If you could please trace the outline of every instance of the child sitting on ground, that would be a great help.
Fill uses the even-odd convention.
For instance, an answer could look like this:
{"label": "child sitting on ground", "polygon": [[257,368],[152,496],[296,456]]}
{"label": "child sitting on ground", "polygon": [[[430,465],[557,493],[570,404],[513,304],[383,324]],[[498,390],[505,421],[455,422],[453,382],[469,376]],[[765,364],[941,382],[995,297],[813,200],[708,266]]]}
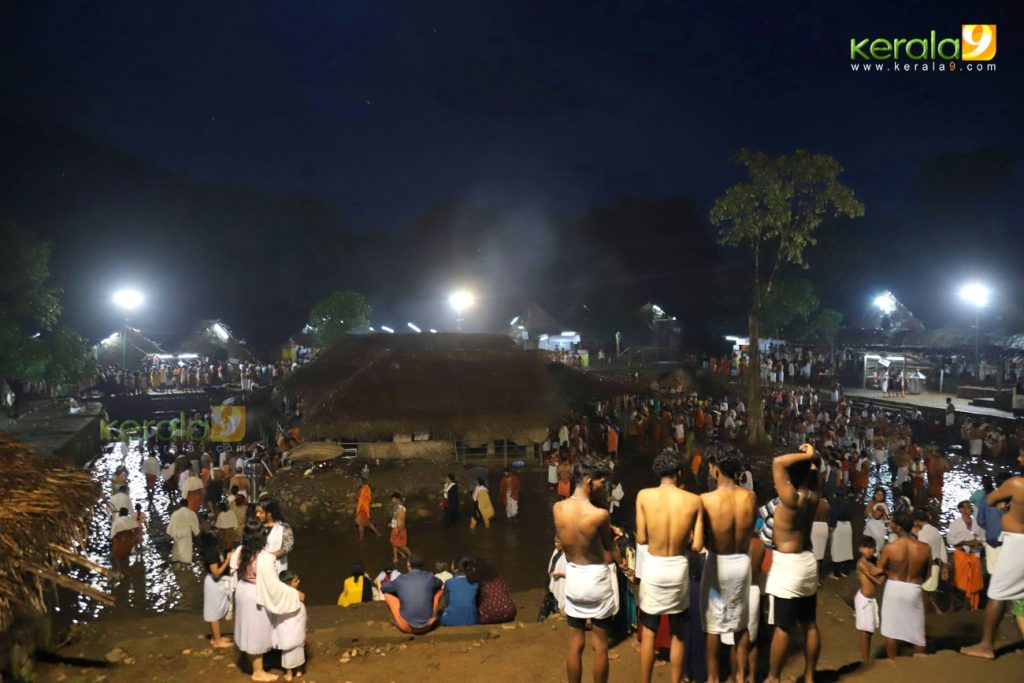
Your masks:
{"label": "child sitting on ground", "polygon": [[856,628],[860,633],[861,662],[868,662],[870,658],[870,645],[873,634],[879,628],[879,609],[875,596],[877,592],[877,587],[884,581],[885,575],[875,564],[876,541],[873,537],[864,535],[858,545],[860,557],[857,563],[858,576],[860,588],[854,599]]}
{"label": "child sitting on ground", "polygon": [[[291,681],[293,677],[302,678],[305,661],[304,644],[306,636],[307,614],[305,604],[300,604],[300,609],[289,614],[275,616],[273,620],[273,646],[282,652],[281,659],[282,668],[286,671],[285,680]],[[279,574],[279,580],[297,591],[300,581],[296,573],[286,569]],[[300,600],[304,600],[304,595],[299,591]]]}

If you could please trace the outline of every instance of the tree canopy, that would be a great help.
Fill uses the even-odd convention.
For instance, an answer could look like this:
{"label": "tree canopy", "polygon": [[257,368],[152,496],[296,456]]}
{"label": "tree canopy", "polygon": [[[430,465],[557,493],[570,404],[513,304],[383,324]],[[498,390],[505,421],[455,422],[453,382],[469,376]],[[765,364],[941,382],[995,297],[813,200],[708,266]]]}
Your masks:
{"label": "tree canopy", "polygon": [[344,290],[335,292],[315,306],[310,313],[308,324],[314,331],[314,340],[317,347],[322,348],[330,346],[346,334],[365,330],[369,323],[370,307],[362,295],[352,291]]}

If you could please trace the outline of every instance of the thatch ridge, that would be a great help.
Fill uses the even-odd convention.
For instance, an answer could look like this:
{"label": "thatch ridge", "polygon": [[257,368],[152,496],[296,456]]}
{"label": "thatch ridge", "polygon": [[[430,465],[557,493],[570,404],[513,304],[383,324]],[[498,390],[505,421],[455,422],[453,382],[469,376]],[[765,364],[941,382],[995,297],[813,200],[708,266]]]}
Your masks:
{"label": "thatch ridge", "polygon": [[97,487],[88,473],[77,469],[60,457],[38,455],[27,446],[14,440],[9,434],[0,432],[0,558],[0,630],[7,629],[18,611],[47,612],[41,575],[56,572],[59,556],[51,549],[51,543],[71,549],[75,546],[84,547],[89,523],[98,495]]}

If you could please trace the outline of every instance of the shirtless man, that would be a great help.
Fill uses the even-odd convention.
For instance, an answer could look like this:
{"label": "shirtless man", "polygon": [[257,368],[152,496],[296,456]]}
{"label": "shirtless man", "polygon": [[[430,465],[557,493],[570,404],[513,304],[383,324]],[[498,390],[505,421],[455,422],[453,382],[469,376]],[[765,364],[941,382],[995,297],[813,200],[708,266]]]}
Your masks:
{"label": "shirtless man", "polygon": [[779,500],[774,516],[773,537],[775,547],[765,589],[769,599],[769,622],[776,626],[771,645],[768,682],[778,683],[787,654],[791,632],[799,622],[804,632],[805,662],[804,681],[812,683],[821,645],[816,620],[816,593],[818,586],[818,565],[811,548],[811,528],[821,498],[817,490],[819,459],[811,444],[801,444],[799,452],[775,457],[773,464],[773,477]]}
{"label": "shirtless man", "polygon": [[609,512],[601,491],[609,473],[604,461],[583,455],[572,469],[576,487],[571,496],[554,504],[553,512],[556,535],[563,547],[567,564],[565,574],[565,611],[570,629],[569,645],[566,663],[567,676],[569,683],[580,683],[582,675],[582,654],[585,643],[586,620],[591,619],[594,651],[593,680],[597,683],[605,683],[608,679],[608,641],[613,619],[619,608],[618,587],[614,562],[622,562],[618,549],[614,544]]}
{"label": "shirtless man", "polygon": [[894,515],[890,523],[890,529],[898,538],[885,546],[877,562],[878,568],[886,573],[887,577],[881,611],[881,635],[886,638],[887,656],[891,659],[897,657],[897,640],[913,644],[915,654],[925,653],[925,620],[923,584],[929,577],[932,560],[932,552],[929,544],[913,539],[914,518],[908,510],[902,510]]}
{"label": "shirtless man", "polygon": [[[988,505],[1007,507],[1002,518],[1003,545],[990,580],[988,595],[989,601],[985,610],[982,640],[978,643],[961,649],[962,654],[994,660],[994,644],[995,632],[1004,614],[1007,601],[1024,600],[1024,476],[1016,476],[1009,479],[985,498]],[[1018,454],[1018,462],[1024,468],[1024,448]]]}
{"label": "shirtless man", "polygon": [[560,499],[564,499],[570,497],[571,487],[571,483],[573,475],[573,467],[570,463],[567,455],[562,455],[559,463],[556,469],[557,482],[557,493]]}
{"label": "shirtless man", "polygon": [[736,479],[743,470],[742,455],[737,449],[727,446],[716,453],[709,468],[717,483],[716,489],[700,496],[704,516],[705,538],[708,554],[701,582],[701,623],[706,635],[708,683],[719,683],[718,650],[721,634],[732,633],[736,648],[733,659],[737,667],[733,672],[736,681],[745,681],[749,644],[748,630],[751,572],[750,544],[756,517],[756,499],[753,492],[737,485]]}
{"label": "shirtless man", "polygon": [[679,487],[682,464],[673,450],[665,450],[655,458],[652,469],[659,478],[659,486],[639,490],[636,501],[636,536],[638,545],[647,545],[640,591],[640,626],[641,630],[640,681],[650,683],[655,657],[655,640],[661,615],[668,614],[671,633],[670,657],[672,682],[682,679],[686,616],[689,605],[689,576],[687,552],[702,549],[701,498]]}

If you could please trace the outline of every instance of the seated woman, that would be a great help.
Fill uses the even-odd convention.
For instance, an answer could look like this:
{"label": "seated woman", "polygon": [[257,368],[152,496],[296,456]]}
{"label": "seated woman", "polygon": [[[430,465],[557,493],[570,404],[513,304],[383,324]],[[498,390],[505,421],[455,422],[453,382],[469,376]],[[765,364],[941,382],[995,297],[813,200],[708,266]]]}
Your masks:
{"label": "seated woman", "polygon": [[478,624],[493,624],[513,621],[516,617],[517,609],[509,593],[506,582],[498,576],[493,566],[485,560],[476,559],[466,565],[467,577],[471,582],[479,584]]}
{"label": "seated woman", "polygon": [[366,574],[362,564],[355,564],[349,577],[345,579],[342,592],[339,595],[337,603],[339,606],[346,607],[363,602],[369,602],[373,600],[373,581]]}
{"label": "seated woman", "polygon": [[445,582],[443,591],[445,603],[445,608],[441,615],[441,626],[465,626],[478,624],[477,603],[480,585],[469,580],[466,575],[468,565],[472,562],[471,558],[464,558],[457,562],[453,562],[451,567],[452,577]]}

